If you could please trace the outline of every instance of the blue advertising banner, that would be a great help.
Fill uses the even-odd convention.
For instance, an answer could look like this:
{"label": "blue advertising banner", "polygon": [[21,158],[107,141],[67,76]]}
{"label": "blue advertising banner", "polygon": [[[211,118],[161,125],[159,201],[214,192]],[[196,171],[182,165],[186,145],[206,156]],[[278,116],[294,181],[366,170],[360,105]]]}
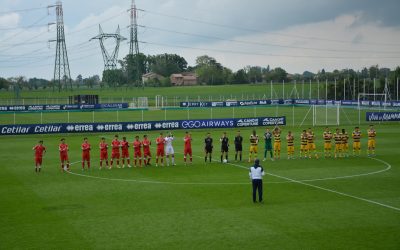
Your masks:
{"label": "blue advertising banner", "polygon": [[79,104],[72,104],[60,105],[56,104],[52,105],[20,105],[4,106],[0,106],[0,111],[9,111],[13,112],[22,111],[40,111],[61,110],[74,110],[95,109],[121,109],[128,108],[128,103],[107,103],[103,104],[97,104],[93,105],[85,104],[77,105]]}
{"label": "blue advertising banner", "polygon": [[0,125],[0,135],[11,135],[34,134],[70,133],[85,133],[108,132],[122,132],[145,131],[156,130],[179,129],[219,128],[249,127],[256,126],[263,126],[286,125],[286,116],[280,117],[270,117],[248,118],[217,119],[201,120],[182,120],[160,121],[134,122],[108,123],[69,123],[47,124],[6,125]]}
{"label": "blue advertising banner", "polygon": [[[306,99],[273,99],[271,100],[257,100],[235,101],[229,101],[207,102],[180,102],[180,107],[225,107],[248,106],[271,105],[282,105],[280,104],[290,105],[294,104],[299,105],[333,105],[356,106],[359,104],[357,100],[328,100]],[[377,106],[396,107],[400,107],[400,101],[365,101],[361,100],[360,103],[361,106]]]}
{"label": "blue advertising banner", "polygon": [[366,115],[366,121],[400,121],[400,112],[367,112]]}

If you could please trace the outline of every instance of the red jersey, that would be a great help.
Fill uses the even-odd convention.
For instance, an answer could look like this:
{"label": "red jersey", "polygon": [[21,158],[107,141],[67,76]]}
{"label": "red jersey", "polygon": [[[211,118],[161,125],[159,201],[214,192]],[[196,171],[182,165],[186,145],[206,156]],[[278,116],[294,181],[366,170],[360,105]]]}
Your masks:
{"label": "red jersey", "polygon": [[36,144],[34,148],[33,148],[35,151],[35,157],[40,158],[43,156],[43,152],[47,149],[42,145],[38,144],[37,146]]}
{"label": "red jersey", "polygon": [[150,147],[151,143],[148,139],[144,139],[142,142],[143,148],[143,150],[147,152],[150,151]]}
{"label": "red jersey", "polygon": [[159,137],[156,139],[157,149],[164,149],[164,147],[165,141],[163,137]]}
{"label": "red jersey", "polygon": [[128,151],[129,146],[129,142],[127,141],[122,141],[120,142],[123,153],[124,152]]}
{"label": "red jersey", "polygon": [[111,144],[112,144],[112,151],[115,152],[119,152],[119,149],[121,144],[119,140],[114,139]]}
{"label": "red jersey", "polygon": [[133,143],[134,151],[136,152],[140,152],[141,150],[142,143],[140,141],[136,141],[136,139]]}
{"label": "red jersey", "polygon": [[191,142],[192,138],[189,136],[185,136],[184,141],[184,147],[187,149],[191,148]]}
{"label": "red jersey", "polygon": [[99,145],[100,151],[103,152],[107,152],[108,146],[108,144],[106,143],[101,142]]}
{"label": "red jersey", "polygon": [[84,153],[89,153],[90,149],[91,149],[91,145],[88,143],[84,142],[81,146],[83,154]]}
{"label": "red jersey", "polygon": [[59,147],[60,154],[62,154],[66,155],[68,150],[68,145],[66,144],[60,144]]}

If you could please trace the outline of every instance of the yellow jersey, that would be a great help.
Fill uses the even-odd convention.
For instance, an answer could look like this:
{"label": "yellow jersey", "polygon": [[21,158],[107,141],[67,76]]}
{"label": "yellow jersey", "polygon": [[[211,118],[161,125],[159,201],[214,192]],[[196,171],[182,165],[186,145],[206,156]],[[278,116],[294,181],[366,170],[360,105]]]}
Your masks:
{"label": "yellow jersey", "polygon": [[375,140],[376,135],[376,131],[374,129],[370,129],[369,131],[368,129],[368,139],[371,140]]}
{"label": "yellow jersey", "polygon": [[287,146],[294,146],[294,136],[292,135],[289,136],[289,135],[286,137],[287,141]]}
{"label": "yellow jersey", "polygon": [[250,138],[250,142],[251,146],[257,146],[258,144],[258,135],[251,135]]}
{"label": "yellow jersey", "polygon": [[313,132],[309,133],[307,133],[307,139],[309,144],[314,143],[315,136]]}
{"label": "yellow jersey", "polygon": [[275,143],[280,142],[281,142],[281,133],[279,132],[273,132],[274,140]]}
{"label": "yellow jersey", "polygon": [[302,134],[301,137],[301,145],[306,146],[308,141],[307,136],[306,134]]}
{"label": "yellow jersey", "polygon": [[342,133],[334,133],[334,138],[335,144],[341,144],[342,142]]}
{"label": "yellow jersey", "polygon": [[329,131],[325,131],[323,134],[323,138],[325,143],[331,143],[332,137],[332,133]]}
{"label": "yellow jersey", "polygon": [[347,132],[343,133],[345,134],[342,133],[341,139],[343,144],[347,144],[348,142],[349,136]]}
{"label": "yellow jersey", "polygon": [[362,135],[360,131],[353,131],[352,133],[352,137],[354,142],[360,142],[361,137]]}

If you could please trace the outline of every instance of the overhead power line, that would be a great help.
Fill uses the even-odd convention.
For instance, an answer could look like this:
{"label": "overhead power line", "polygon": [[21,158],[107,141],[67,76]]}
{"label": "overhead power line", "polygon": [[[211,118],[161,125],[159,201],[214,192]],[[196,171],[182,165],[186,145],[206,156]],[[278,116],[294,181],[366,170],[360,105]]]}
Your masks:
{"label": "overhead power line", "polygon": [[4,11],[0,11],[0,15],[13,13],[22,12],[27,12],[34,11],[38,10],[47,9],[47,7],[37,7],[35,8],[20,9],[14,10]]}
{"label": "overhead power line", "polygon": [[325,56],[303,55],[295,55],[283,54],[265,53],[261,53],[249,52],[233,50],[227,50],[207,48],[192,47],[188,46],[178,45],[174,45],[156,42],[140,41],[140,43],[153,45],[179,48],[195,50],[216,52],[233,54],[248,55],[264,56],[277,57],[300,58],[307,58],[330,59],[367,59],[371,58],[390,59],[400,59],[400,56],[396,56],[390,57],[392,56],[374,57],[357,57],[351,56],[353,57],[339,56]]}
{"label": "overhead power line", "polygon": [[[162,13],[154,11],[141,9],[136,10],[151,14],[181,20],[189,22],[201,23],[207,25],[216,26],[216,27],[232,29],[236,30],[240,30],[249,32],[266,33],[278,36],[280,36],[310,40],[315,40],[333,42],[345,44],[353,44],[353,42],[351,41],[342,40],[326,38],[310,36],[306,36],[289,34],[278,32],[269,32],[262,30],[243,27],[229,25],[200,20],[196,19],[178,16]],[[357,44],[373,45],[386,46],[400,46],[400,43],[386,43],[364,42],[358,42]]]}
{"label": "overhead power line", "polygon": [[215,40],[226,41],[244,44],[249,44],[262,46],[275,47],[294,49],[308,50],[315,51],[333,52],[350,53],[372,53],[387,54],[400,53],[400,51],[376,51],[368,50],[340,49],[329,49],[315,48],[299,46],[294,46],[278,44],[271,43],[247,41],[241,40],[231,39],[227,39],[219,37],[214,36],[204,35],[194,33],[182,32],[174,30],[171,30],[155,27],[139,25],[139,27],[151,29],[166,32],[184,35],[187,36],[193,36],[198,37]]}

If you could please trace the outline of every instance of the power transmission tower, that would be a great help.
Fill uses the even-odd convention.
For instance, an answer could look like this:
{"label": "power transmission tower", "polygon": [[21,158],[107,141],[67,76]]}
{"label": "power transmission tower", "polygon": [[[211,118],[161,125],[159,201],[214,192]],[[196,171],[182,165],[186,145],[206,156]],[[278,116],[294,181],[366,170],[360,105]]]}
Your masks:
{"label": "power transmission tower", "polygon": [[[135,57],[137,73],[136,79],[134,79],[138,85],[138,87],[141,79],[141,73],[139,59],[139,49],[138,42],[137,21],[137,11],[135,3],[135,0],[131,0],[131,8],[127,10],[130,12],[130,23],[129,27],[130,29],[130,47],[129,54],[132,58],[134,54],[136,56]],[[144,87],[143,83],[141,87]]]}
{"label": "power transmission tower", "polygon": [[137,35],[137,13],[136,9],[135,0],[131,0],[131,8],[127,11],[130,11],[130,47],[129,54],[132,55],[135,53],[136,57],[139,53],[139,49]]}
{"label": "power transmission tower", "polygon": [[48,6],[48,8],[55,7],[56,11],[57,40],[49,40],[49,42],[56,42],[56,52],[54,70],[54,80],[57,84],[60,92],[63,87],[68,89],[68,84],[72,91],[72,82],[71,80],[69,64],[65,39],[64,29],[63,16],[63,10],[61,1],[57,1],[55,5]]}
{"label": "power transmission tower", "polygon": [[[101,27],[101,25],[99,25],[99,35],[96,36],[90,39],[90,41],[95,39],[99,39],[104,62],[104,70],[111,70],[116,69],[117,65],[117,60],[120,43],[120,41],[125,40],[126,40],[126,38],[120,35],[120,30],[119,25],[116,31],[116,33],[104,33]],[[116,42],[116,45],[112,53],[110,55],[104,45],[104,41],[109,38],[114,38]]]}

